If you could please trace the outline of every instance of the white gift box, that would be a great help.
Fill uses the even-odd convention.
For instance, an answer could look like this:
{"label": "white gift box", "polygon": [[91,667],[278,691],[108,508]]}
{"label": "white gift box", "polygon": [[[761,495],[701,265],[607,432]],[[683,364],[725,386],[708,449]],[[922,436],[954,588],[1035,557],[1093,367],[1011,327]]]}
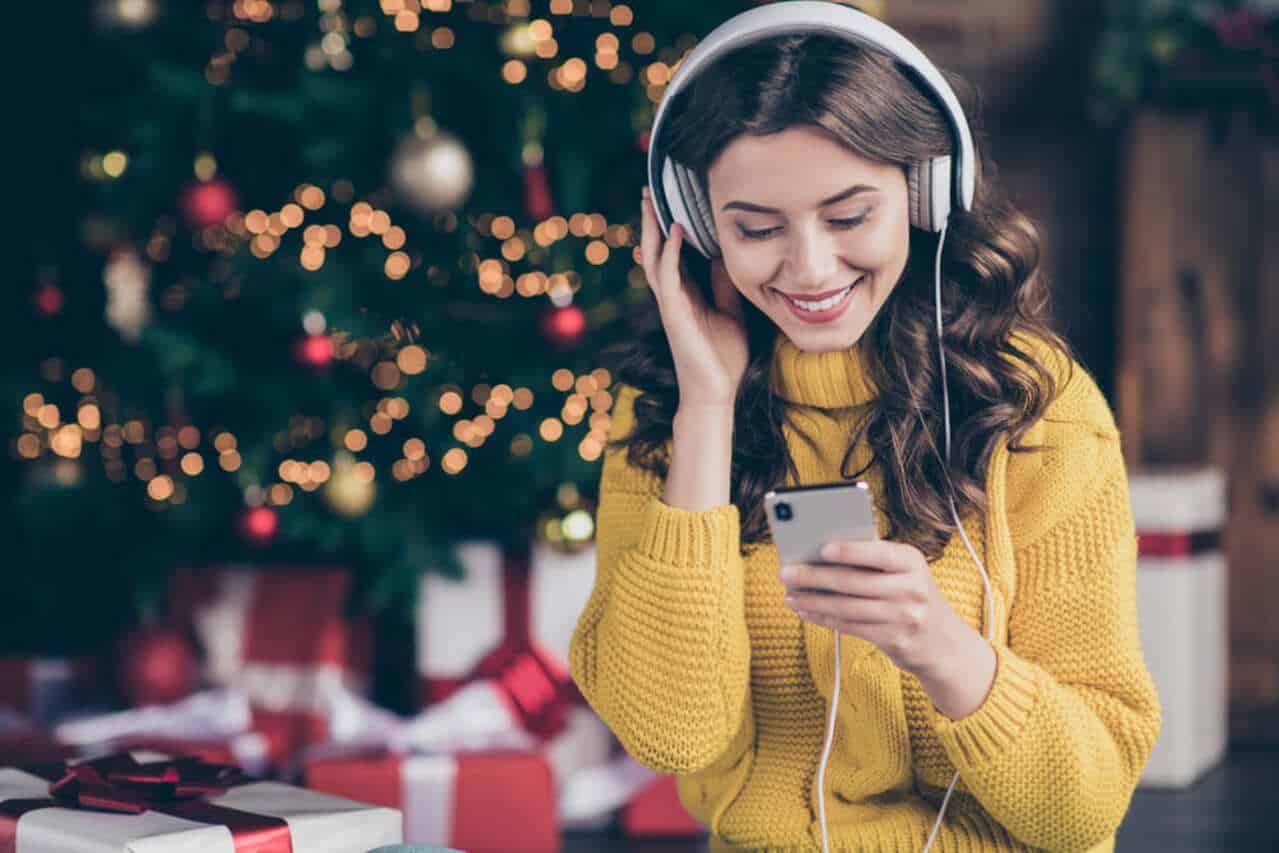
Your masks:
{"label": "white gift box", "polygon": [[[504,578],[506,567],[502,550],[496,542],[477,540],[460,543],[454,548],[466,577],[455,580],[430,571],[422,576],[417,607],[417,665],[424,696],[431,695],[430,683],[461,682],[488,653],[507,641]],[[526,617],[531,640],[555,659],[567,671],[570,642],[577,620],[592,592],[595,573],[595,547],[590,545],[577,552],[566,554],[543,542],[531,545],[526,600],[516,603],[528,611],[515,618],[522,623]]]}
{"label": "white gift box", "polygon": [[1163,714],[1162,729],[1138,784],[1144,787],[1187,788],[1223,759],[1227,744],[1228,696],[1227,569],[1220,538],[1226,515],[1224,471],[1216,468],[1141,469],[1129,475],[1130,496],[1139,540],[1137,591],[1141,641],[1146,661],[1159,693]]}
{"label": "white gift box", "polygon": [[[170,853],[235,853],[236,845],[227,826],[204,823],[154,810],[134,814],[52,806],[27,811],[16,818],[0,816],[0,821],[14,822],[15,853]],[[282,820],[287,824],[292,853],[361,853],[379,845],[402,841],[402,817],[397,809],[374,806],[277,782],[253,782],[228,788],[223,793],[205,798],[212,805]],[[17,768],[0,768],[0,802],[48,798],[49,780]],[[163,760],[164,755],[133,753],[138,761]]]}

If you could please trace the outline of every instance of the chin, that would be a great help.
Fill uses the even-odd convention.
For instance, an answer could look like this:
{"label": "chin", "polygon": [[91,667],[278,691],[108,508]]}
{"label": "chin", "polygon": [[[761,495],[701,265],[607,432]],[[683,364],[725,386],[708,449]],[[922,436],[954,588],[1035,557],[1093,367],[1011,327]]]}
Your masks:
{"label": "chin", "polygon": [[799,320],[792,316],[773,317],[774,322],[783,333],[802,351],[815,353],[847,350],[859,342],[867,330],[872,319],[859,313],[851,312],[829,324],[811,325]]}

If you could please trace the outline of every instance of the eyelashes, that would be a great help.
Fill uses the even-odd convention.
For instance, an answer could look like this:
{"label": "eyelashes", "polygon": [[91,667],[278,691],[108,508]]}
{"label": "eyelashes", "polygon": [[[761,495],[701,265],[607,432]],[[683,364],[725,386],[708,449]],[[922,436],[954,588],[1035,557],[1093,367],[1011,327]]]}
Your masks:
{"label": "eyelashes", "polygon": [[[739,231],[744,238],[750,240],[764,240],[781,230],[781,226],[776,226],[771,228],[759,230],[748,229],[739,225]],[[868,215],[863,215],[855,218],[833,219],[829,221],[841,230],[847,230],[861,223],[866,219]]]}

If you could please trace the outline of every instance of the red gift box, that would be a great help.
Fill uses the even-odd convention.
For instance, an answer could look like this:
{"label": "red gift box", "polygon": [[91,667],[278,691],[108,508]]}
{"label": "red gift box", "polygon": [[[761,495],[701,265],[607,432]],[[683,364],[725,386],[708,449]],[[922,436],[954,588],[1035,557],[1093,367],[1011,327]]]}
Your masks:
{"label": "red gift box", "polygon": [[663,836],[699,836],[705,833],[706,827],[688,813],[680,801],[674,776],[664,775],[652,782],[632,798],[621,811],[621,826],[624,834],[634,837]]}
{"label": "red gift box", "polygon": [[204,658],[204,681],[212,687],[175,703],[64,721],[58,734],[69,743],[118,749],[144,749],[200,755],[207,760],[241,765],[258,774],[294,775],[304,747],[330,740],[329,712],[337,696],[363,693],[369,680],[372,628],[370,619],[349,620],[345,613],[350,581],[346,571],[286,569],[256,570],[243,567],[186,568],[177,571],[170,585],[168,624],[196,636]]}
{"label": "red gift box", "polygon": [[473,853],[555,853],[561,849],[561,833],[556,811],[556,788],[551,768],[544,754],[528,751],[495,751],[438,755],[355,755],[308,758],[304,782],[307,788],[399,809],[404,815],[404,838],[410,842],[443,845]]}
{"label": "red gift box", "polygon": [[350,573],[337,569],[215,567],[210,569],[181,568],[170,587],[171,618],[194,631],[204,655],[206,680],[215,685],[230,685],[246,691],[252,708],[252,730],[262,736],[269,756],[275,764],[290,762],[304,746],[329,740],[326,711],[330,695],[340,691],[367,692],[371,665],[372,624],[370,619],[349,620],[345,611],[350,588]]}

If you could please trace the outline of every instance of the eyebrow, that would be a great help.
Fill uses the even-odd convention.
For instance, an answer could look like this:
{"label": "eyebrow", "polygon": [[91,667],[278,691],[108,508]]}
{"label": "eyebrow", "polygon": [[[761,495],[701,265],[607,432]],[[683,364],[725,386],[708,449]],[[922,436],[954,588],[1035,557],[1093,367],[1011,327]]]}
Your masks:
{"label": "eyebrow", "polygon": [[[877,187],[863,184],[857,184],[821,201],[818,206],[823,207],[842,201],[859,193],[879,191]],[[778,209],[739,200],[729,202],[722,206],[721,210],[738,209],[751,212],[768,213],[782,213]]]}

